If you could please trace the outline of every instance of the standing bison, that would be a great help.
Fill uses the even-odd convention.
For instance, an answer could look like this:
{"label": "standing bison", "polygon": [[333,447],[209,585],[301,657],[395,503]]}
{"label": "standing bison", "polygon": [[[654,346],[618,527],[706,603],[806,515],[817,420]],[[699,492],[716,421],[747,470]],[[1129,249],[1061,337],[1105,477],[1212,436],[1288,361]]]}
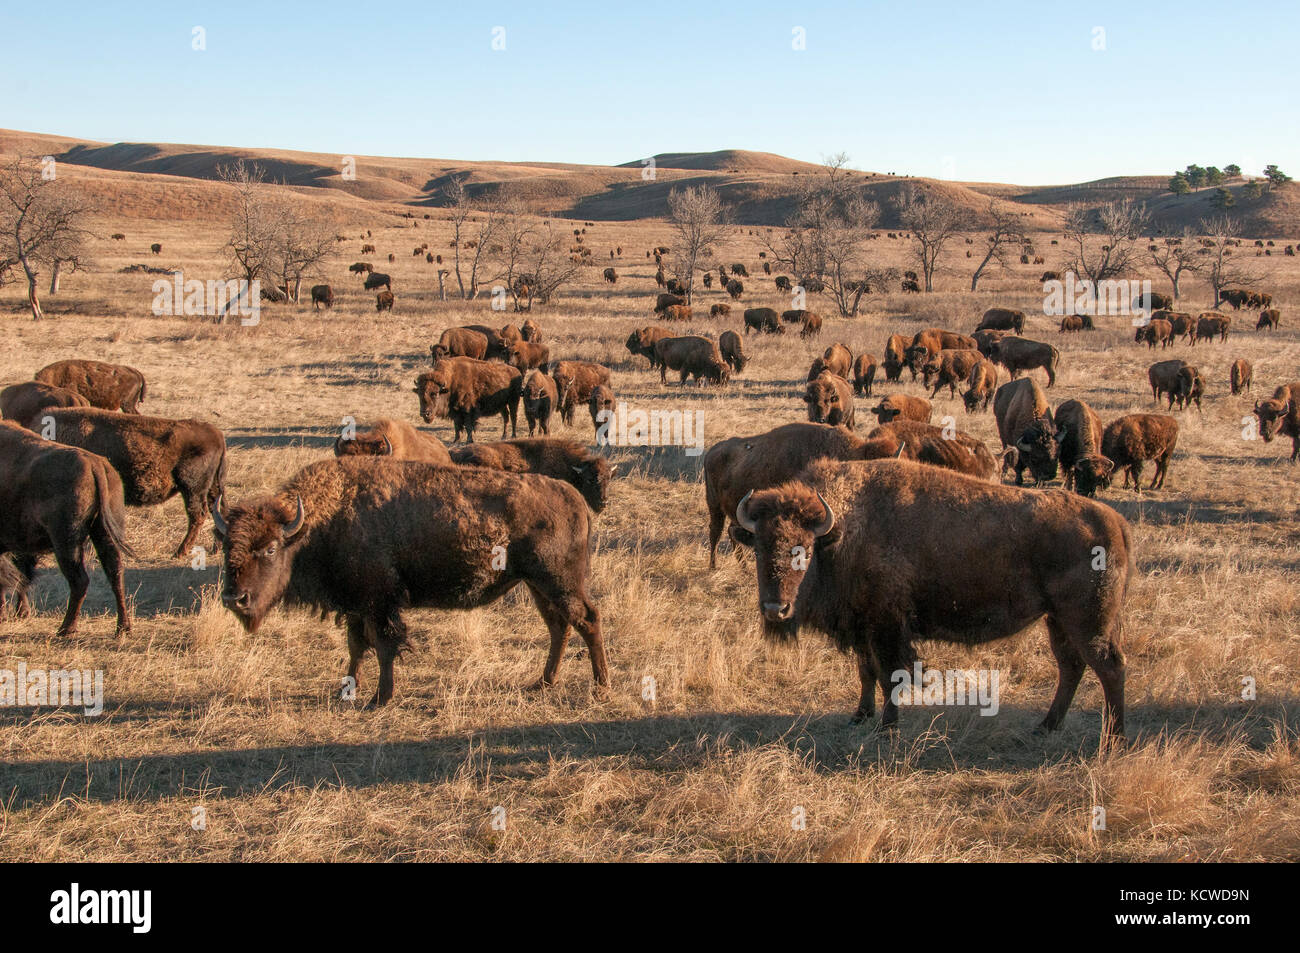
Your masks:
{"label": "standing bison", "polygon": [[553,379],[542,370],[537,369],[529,372],[522,383],[522,402],[529,429],[529,437],[533,437],[537,429],[545,436],[550,434],[550,418],[557,409],[559,404],[557,387]]}
{"label": "standing bison", "polygon": [[1144,461],[1155,460],[1157,469],[1148,489],[1163,488],[1171,455],[1176,447],[1179,429],[1176,420],[1170,416],[1150,414],[1135,414],[1122,417],[1108,425],[1103,432],[1101,454],[1113,463],[1115,470],[1125,470],[1124,488],[1128,487],[1131,478],[1135,492],[1141,493],[1140,482]]}
{"label": "standing bison", "polygon": [[994,398],[994,413],[1003,450],[1004,465],[1015,470],[1017,485],[1023,485],[1023,472],[1027,468],[1037,483],[1055,479],[1058,468],[1058,447],[1055,438],[1056,430],[1051,410],[1044,393],[1031,378],[1010,381],[998,388]]}
{"label": "standing bison", "polygon": [[605,689],[609,680],[598,610],[588,595],[590,519],[585,503],[572,487],[546,477],[472,468],[435,467],[411,462],[339,459],[313,464],[300,471],[276,493],[233,507],[227,514],[214,504],[213,516],[225,546],[223,603],[250,632],[255,631],[278,602],[307,606],[345,621],[349,654],[348,676],[356,683],[362,658],[373,648],[379,660],[379,680],[370,707],[387,703],[394,695],[394,659],[409,644],[402,612],[409,608],[468,609],[491,604],[522,582],[526,585],[550,633],[550,651],[537,688],[554,682],[571,628],[577,630],[588,646],[596,688]]}
{"label": "standing bison", "polygon": [[419,399],[421,418],[430,424],[441,407],[452,420],[454,427],[454,441],[459,442],[463,432],[468,442],[472,442],[479,418],[499,414],[503,422],[502,438],[510,428],[512,436],[517,436],[517,413],[521,395],[522,375],[518,369],[502,363],[480,361],[466,356],[435,360],[432,371],[419,375],[413,388]]}
{"label": "standing bison", "polygon": [[[775,641],[794,642],[801,628],[822,631],[842,650],[856,653],[861,689],[855,722],[874,715],[877,683],[884,697],[881,727],[894,727],[898,720],[897,691],[918,662],[916,642],[930,640],[979,645],[1015,635],[1044,617],[1058,666],[1058,688],[1041,726],[1048,730],[1060,729],[1086,665],[1095,671],[1104,689],[1103,744],[1124,737],[1124,659],[1118,643],[1133,560],[1128,523],[1109,507],[1066,493],[1029,494],[903,461],[841,462],[823,461],[810,466],[797,481],[749,493],[736,508],[732,537],[754,549],[759,612],[766,637]],[[1109,555],[1104,569],[1096,570],[1092,557],[1098,546]],[[807,554],[792,572],[790,552]]]}
{"label": "standing bison", "polygon": [[985,311],[975,331],[994,330],[1013,331],[1017,334],[1023,334],[1025,315],[1023,310],[995,307]]}
{"label": "standing bison", "polygon": [[855,425],[855,416],[852,389],[846,380],[829,371],[822,371],[818,376],[808,382],[804,398],[807,408],[808,419],[810,422],[844,426],[852,430]]}
{"label": "standing bison", "polygon": [[991,348],[990,359],[1003,365],[1010,373],[1012,380],[1018,378],[1020,374],[1035,368],[1042,368],[1047,373],[1049,389],[1054,385],[1060,358],[1059,351],[1051,345],[1022,338],[1008,336],[996,341]]}
{"label": "standing bison", "polygon": [[1269,400],[1256,402],[1254,409],[1260,434],[1266,443],[1271,442],[1277,435],[1291,437],[1293,445],[1290,461],[1294,463],[1300,456],[1300,382],[1294,382],[1289,384],[1280,386]]}
{"label": "standing bison", "polygon": [[1062,403],[1055,412],[1056,439],[1059,447],[1059,464],[1065,475],[1065,488],[1074,490],[1083,496],[1094,496],[1097,490],[1108,488],[1114,468],[1113,462],[1101,454],[1103,431],[1100,419],[1086,402],[1071,399]]}

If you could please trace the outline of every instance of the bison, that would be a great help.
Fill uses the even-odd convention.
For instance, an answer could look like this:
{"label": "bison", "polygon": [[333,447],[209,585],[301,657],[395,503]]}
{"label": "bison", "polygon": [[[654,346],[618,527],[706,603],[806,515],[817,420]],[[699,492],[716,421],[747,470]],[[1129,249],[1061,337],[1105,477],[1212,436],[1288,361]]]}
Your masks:
{"label": "bison", "polygon": [[1226,341],[1230,328],[1230,317],[1216,312],[1203,312],[1198,316],[1195,333],[1192,341],[1193,345],[1202,340],[1212,341],[1217,336],[1221,342]]}
{"label": "bison", "polygon": [[719,337],[719,350],[721,355],[735,373],[740,373],[749,361],[743,350],[742,337],[732,330],[725,330]]}
{"label": "bison", "polygon": [[855,425],[855,416],[852,389],[845,379],[829,371],[822,371],[818,376],[808,382],[804,398],[807,408],[808,418],[810,422],[845,426],[852,430]]}
{"label": "bison", "polygon": [[451,459],[446,447],[435,435],[423,433],[408,423],[390,418],[379,418],[369,430],[337,438],[334,447],[334,456],[384,456],[399,460],[407,460],[442,465],[451,465]]}
{"label": "bison", "polygon": [[984,360],[978,351],[969,349],[945,349],[930,358],[923,368],[923,379],[927,387],[931,385],[931,378],[934,378],[931,399],[936,398],[939,390],[944,386],[950,387],[950,397],[956,398],[956,385],[967,380],[973,368]]}
{"label": "bison", "polygon": [[607,386],[602,384],[593,388],[588,403],[589,411],[592,421],[596,439],[598,444],[608,443],[607,439],[602,443],[601,437],[602,425],[611,420],[615,413],[615,396],[612,390]]}
{"label": "bison", "polygon": [[376,272],[370,272],[365,279],[363,287],[364,291],[370,291],[382,288],[391,292],[391,279],[389,275]]}
{"label": "bison", "polygon": [[474,442],[474,432],[481,417],[499,414],[503,422],[502,438],[510,428],[513,436],[517,435],[517,415],[522,387],[522,374],[518,369],[501,363],[482,361],[467,357],[450,357],[435,360],[432,371],[418,375],[413,389],[419,400],[421,417],[427,424],[432,422],[438,409],[443,408],[454,424],[454,441],[459,443],[463,432],[468,442]]}
{"label": "bison", "polygon": [[570,484],[578,491],[592,512],[600,513],[607,504],[609,485],[616,468],[603,457],[576,441],[553,438],[532,438],[462,446],[452,450],[452,461],[462,467],[482,467],[516,473],[530,473],[553,478]]}
{"label": "bison", "polygon": [[729,296],[734,300],[739,300],[744,292],[744,286],[742,282],[737,279],[732,279],[725,284],[725,289]]}
{"label": "bison", "polygon": [[972,367],[967,379],[968,390],[962,395],[965,408],[968,413],[973,413],[982,401],[981,410],[986,412],[997,387],[998,376],[995,364],[986,359],[982,359]]}
{"label": "bison", "polygon": [[[1103,746],[1124,736],[1124,659],[1118,643],[1132,560],[1129,524],[1109,507],[1065,493],[1030,494],[902,461],[819,462],[807,468],[797,481],[747,494],[735,510],[732,537],[754,549],[760,616],[768,639],[795,641],[801,628],[819,630],[857,657],[861,694],[854,721],[874,715],[876,684],[885,696],[881,727],[897,726],[899,690],[919,664],[915,642],[928,640],[980,645],[1017,634],[1045,617],[1058,668],[1058,688],[1041,727],[1059,730],[1086,665],[1095,671],[1103,687]],[[1096,570],[1090,556],[1099,546],[1109,555],[1104,569]],[[806,554],[791,572],[790,552]]]}
{"label": "bison", "polygon": [[14,423],[0,421],[0,610],[7,592],[12,591],[19,616],[31,613],[28,589],[34,577],[38,558],[52,552],[69,588],[68,604],[57,634],[61,637],[74,633],[90,580],[83,561],[88,542],[93,546],[114,595],[117,613],[116,635],[120,638],[130,633],[131,623],[126,604],[122,558],[133,554],[125,538],[125,508],[123,482],[108,460],[97,454],[43,440]]}
{"label": "bison", "polygon": [[[550,365],[550,373],[555,382],[559,398],[559,409],[562,421],[569,426],[574,426],[574,419],[577,407],[588,402],[594,388],[599,384],[610,385],[611,378],[609,369],[599,364],[580,361],[561,361]],[[660,359],[656,352],[656,361]]]}
{"label": "bison", "polygon": [[334,301],[334,296],[331,286],[323,284],[312,286],[310,290],[312,306],[314,310],[319,310],[318,306],[322,304],[327,308],[331,308]]}
{"label": "bison", "polygon": [[549,347],[545,344],[529,342],[520,340],[508,345],[506,356],[506,363],[522,371],[543,367],[549,363]]}
{"label": "bison", "polygon": [[1258,427],[1260,434],[1266,443],[1270,442],[1278,435],[1291,437],[1293,444],[1291,462],[1295,462],[1300,456],[1300,382],[1295,382],[1278,387],[1271,398],[1265,401],[1257,401],[1254,408],[1254,413],[1258,420]]}
{"label": "bison", "polygon": [[533,437],[537,429],[544,435],[550,435],[550,418],[558,407],[558,392],[554,380],[542,370],[536,369],[529,372],[522,383],[522,403],[529,430],[529,436]]}
{"label": "bison", "polygon": [[932,415],[932,406],[929,401],[921,398],[898,394],[885,396],[876,407],[872,408],[870,412],[877,416],[879,424],[887,424],[899,418],[929,423]]}
{"label": "bison", "polygon": [[630,333],[625,344],[630,354],[644,356],[649,360],[652,369],[658,365],[658,359],[654,349],[656,342],[664,338],[673,336],[672,332],[665,328],[654,326],[646,326]]}
{"label": "bison", "polygon": [[1058,444],[1058,462],[1064,473],[1064,483],[1067,490],[1072,489],[1084,496],[1095,496],[1096,492],[1109,486],[1115,464],[1100,453],[1103,431],[1100,419],[1090,406],[1083,401],[1071,399],[1062,403],[1055,412],[1056,440]]}
{"label": "bison", "polygon": [[873,384],[877,371],[877,362],[875,356],[869,353],[863,352],[853,362],[853,386],[855,395],[871,396]]}
{"label": "bison", "polygon": [[1147,324],[1138,327],[1135,333],[1135,343],[1146,342],[1149,349],[1154,349],[1158,342],[1163,349],[1172,345],[1174,341],[1173,324],[1165,319],[1151,318]]}
{"label": "bison", "polygon": [[1275,308],[1270,308],[1260,312],[1256,327],[1257,331],[1266,328],[1272,330],[1276,330],[1280,322],[1280,310]]}
{"label": "bison", "polygon": [[751,330],[762,333],[777,334],[783,334],[784,330],[780,325],[777,312],[771,308],[748,308],[743,313],[744,328],[747,335]]}
{"label": "bison", "polygon": [[995,307],[985,311],[975,331],[992,330],[1012,331],[1017,334],[1022,334],[1025,320],[1025,313],[1018,309]]}
{"label": "bison", "polygon": [[376,297],[376,312],[392,311],[395,303],[395,297],[391,291],[382,291]]}
{"label": "bison", "polygon": [[724,362],[716,344],[708,338],[687,335],[660,339],[655,345],[656,355],[660,363],[661,383],[666,383],[667,370],[679,371],[680,383],[684,385],[688,376],[699,382],[706,380],[718,385],[724,384],[729,380],[730,372],[729,366]]}
{"label": "bison", "polygon": [[[884,351],[883,365],[887,382],[899,382],[902,370],[905,365],[905,354],[907,346],[907,341],[903,335],[895,334],[888,338]],[[914,370],[912,377],[914,381],[916,374]]]}
{"label": "bison", "polygon": [[0,416],[25,427],[46,408],[90,407],[90,402],[77,392],[35,381],[12,384],[0,391]]}
{"label": "bison", "polygon": [[1140,480],[1144,462],[1148,460],[1156,461],[1157,470],[1148,489],[1163,488],[1170,458],[1176,446],[1179,428],[1176,420],[1170,416],[1140,413],[1121,417],[1107,426],[1102,435],[1101,454],[1113,463],[1115,470],[1125,470],[1124,488],[1128,488],[1130,477],[1136,492],[1141,492]]}
{"label": "bison", "polygon": [[466,357],[482,360],[486,358],[488,347],[488,337],[481,332],[464,327],[446,329],[441,335],[438,343],[430,347],[431,358],[435,361],[448,357]]}
{"label": "bison", "polygon": [[139,414],[138,404],[145,400],[146,384],[143,374],[131,367],[90,360],[66,360],[51,364],[36,372],[34,379],[39,382],[79,393],[94,407],[107,410],[118,410],[130,414]]}
{"label": "bison", "polygon": [[1010,381],[999,387],[994,396],[994,413],[1003,450],[1004,469],[1008,467],[1015,469],[1017,486],[1023,485],[1023,471],[1028,468],[1037,484],[1056,478],[1058,468],[1058,447],[1054,438],[1056,431],[1051,410],[1044,393],[1031,378]]}
{"label": "bison", "polygon": [[1243,359],[1236,359],[1230,367],[1230,385],[1231,393],[1235,395],[1251,389],[1253,376],[1253,369],[1251,363]]}
{"label": "bison", "polygon": [[1010,373],[1012,380],[1018,378],[1020,374],[1034,368],[1042,368],[1047,373],[1049,389],[1054,384],[1061,353],[1056,348],[1048,344],[1017,337],[1004,337],[992,345],[990,359],[1003,365]]}
{"label": "bison", "polygon": [[249,632],[255,632],[273,607],[282,601],[334,615],[346,624],[349,655],[348,676],[356,686],[363,657],[373,647],[379,660],[379,680],[370,707],[390,702],[394,691],[393,661],[408,642],[402,611],[409,608],[468,609],[492,603],[523,581],[551,633],[550,653],[536,688],[554,682],[571,626],[587,644],[596,686],[603,690],[609,679],[598,611],[587,593],[591,528],[587,507],[573,488],[544,476],[423,465],[402,461],[362,461],[339,459],[308,465],[275,493],[236,506],[226,513],[216,504],[212,512],[225,546],[223,602]]}

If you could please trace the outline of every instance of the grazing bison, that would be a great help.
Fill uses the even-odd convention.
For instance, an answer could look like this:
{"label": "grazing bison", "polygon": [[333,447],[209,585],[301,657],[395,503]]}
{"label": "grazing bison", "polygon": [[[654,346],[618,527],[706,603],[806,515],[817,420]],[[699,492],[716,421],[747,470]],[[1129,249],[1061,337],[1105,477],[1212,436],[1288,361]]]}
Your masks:
{"label": "grazing bison", "polygon": [[1189,343],[1194,332],[1194,325],[1190,313],[1163,310],[1154,312],[1151,316],[1151,321],[1164,320],[1169,322],[1171,328],[1169,345],[1171,345],[1180,337],[1187,336]]}
{"label": "grazing bison", "polygon": [[875,445],[874,452],[864,458],[894,457],[913,460],[987,480],[993,479],[997,469],[996,461],[982,441],[968,434],[912,420],[897,420],[892,423],[880,425],[868,435],[868,442]]}
{"label": "grazing bison", "polygon": [[968,390],[962,395],[965,408],[968,413],[973,413],[982,402],[981,410],[986,412],[997,387],[998,377],[996,365],[986,359],[982,359],[972,367],[967,379]]}
{"label": "grazing bison", "polygon": [[1250,390],[1253,380],[1253,369],[1251,363],[1243,359],[1236,359],[1230,367],[1230,388],[1233,395]]}
{"label": "grazing bison", "polygon": [[871,396],[873,384],[877,370],[877,361],[873,354],[863,352],[855,359],[853,365],[853,386],[855,395]]}
{"label": "grazing bison", "polygon": [[1195,334],[1192,340],[1193,345],[1199,341],[1204,340],[1211,341],[1217,336],[1221,342],[1226,341],[1230,328],[1230,317],[1216,312],[1204,312],[1199,315],[1197,320]]}
{"label": "grazing bison", "polygon": [[407,460],[442,465],[451,465],[451,459],[446,447],[435,435],[422,433],[408,423],[390,418],[379,418],[368,431],[360,431],[349,437],[341,436],[335,440],[334,453],[336,457],[349,456],[384,456],[399,460]]}
{"label": "grazing bison", "polygon": [[1083,316],[1077,315],[1066,315],[1061,319],[1059,333],[1074,332],[1078,332],[1084,330],[1085,326],[1085,320]]}
{"label": "grazing bison", "polygon": [[1020,374],[1034,368],[1042,368],[1047,374],[1049,388],[1053,386],[1060,357],[1059,351],[1051,345],[1022,338],[1007,336],[994,343],[991,349],[990,359],[1003,365],[1010,373],[1012,380],[1018,378]]}
{"label": "grazing bison", "polygon": [[673,305],[664,309],[663,316],[664,320],[675,322],[679,321],[683,322],[690,321],[692,317],[692,307],[685,305]]}
{"label": "grazing bison", "polygon": [[741,337],[732,330],[726,330],[719,336],[719,352],[735,373],[741,373],[749,360],[744,353]]}
{"label": "grazing bison", "polygon": [[975,331],[990,330],[1012,331],[1017,334],[1022,334],[1025,320],[1025,313],[1018,309],[995,307],[985,311]]}
{"label": "grazing bison", "polygon": [[18,615],[29,615],[32,610],[28,594],[39,557],[52,552],[69,588],[68,604],[57,634],[61,637],[74,633],[90,581],[83,561],[88,541],[93,546],[116,600],[118,638],[130,634],[131,624],[125,600],[122,558],[133,554],[125,539],[125,509],[122,479],[109,462],[97,454],[43,440],[14,423],[0,421],[0,610],[11,591]]}
{"label": "grazing bison", "polygon": [[[601,383],[608,386],[612,383],[609,369],[599,364],[581,361],[561,361],[550,365],[550,373],[555,382],[559,397],[559,409],[562,421],[570,427],[574,426],[576,408],[587,403],[594,388]],[[656,352],[656,360],[662,360]]]}
{"label": "grazing bison", "polygon": [[852,389],[847,380],[829,371],[822,371],[817,377],[808,382],[804,398],[807,408],[808,418],[810,422],[845,426],[852,430],[855,425],[855,416]]}
{"label": "grazing bison", "polygon": [[446,329],[442,334],[438,343],[430,347],[431,357],[435,361],[448,357],[468,357],[483,361],[486,357],[488,348],[488,337],[481,332],[464,327]]}
{"label": "grazing bison", "polygon": [[870,411],[876,416],[880,424],[887,424],[898,418],[929,423],[932,416],[932,404],[923,398],[895,394],[882,398],[879,404]]}
{"label": "grazing bison", "polygon": [[575,488],[592,511],[599,514],[607,504],[609,485],[616,468],[603,457],[576,441],[553,438],[536,438],[505,441],[455,448],[452,453],[453,462],[462,467],[482,467],[520,474],[529,473],[552,478],[569,484]]}
{"label": "grazing bison", "polygon": [[608,283],[613,284],[617,282],[618,276],[616,269],[612,267],[608,267],[604,269],[603,274],[604,280]]}
{"label": "grazing bison", "polygon": [[745,309],[743,317],[746,335],[752,330],[762,333],[783,334],[784,330],[780,325],[777,312],[770,307]]}
{"label": "grazing bison", "polygon": [[36,372],[34,379],[39,382],[79,393],[94,407],[107,410],[118,410],[130,414],[139,414],[138,405],[145,399],[146,387],[144,376],[137,370],[131,367],[90,360],[66,360],[51,364]]}
{"label": "grazing bison", "polygon": [[531,438],[539,428],[543,435],[550,435],[550,418],[558,407],[558,392],[554,380],[541,369],[529,371],[522,384],[522,403]]}
{"label": "grazing bison", "polygon": [[638,355],[646,357],[649,361],[652,369],[657,366],[658,360],[653,347],[657,341],[664,338],[673,336],[672,332],[665,328],[654,326],[646,326],[630,333],[625,346],[632,355]]}
{"label": "grazing bison", "polygon": [[994,399],[994,413],[1003,450],[1004,469],[1008,467],[1015,469],[1017,485],[1023,485],[1023,471],[1028,468],[1037,484],[1056,478],[1058,468],[1058,447],[1054,438],[1056,431],[1051,410],[1043,391],[1031,378],[1010,381],[997,389]]}
{"label": "grazing bison", "polygon": [[930,358],[923,368],[923,380],[927,386],[933,386],[931,398],[936,398],[939,390],[944,386],[950,387],[950,397],[955,399],[957,385],[966,381],[974,367],[985,360],[976,350],[966,349],[945,349]]}
{"label": "grazing bison", "polygon": [[775,288],[780,291],[787,292],[792,291],[792,286],[790,280],[787,276],[777,276],[774,280]]}
{"label": "grazing bison", "polygon": [[821,316],[813,312],[805,312],[802,319],[802,326],[800,334],[800,338],[806,338],[819,336],[822,328],[822,320]]}
{"label": "grazing bison", "polygon": [[363,289],[367,291],[375,290],[381,288],[391,292],[391,279],[389,275],[376,272],[371,272],[367,276],[364,282]]}
{"label": "grazing bison", "polygon": [[1151,312],[1157,310],[1165,310],[1172,309],[1174,302],[1172,294],[1150,292],[1135,297],[1132,302],[1132,310]]}
{"label": "grazing bison", "polygon": [[602,440],[601,429],[604,424],[613,418],[616,411],[615,404],[615,396],[612,390],[606,385],[597,385],[592,391],[588,404],[597,443],[602,446],[608,443],[608,438]]}
{"label": "grazing bison", "polygon": [[1173,326],[1169,320],[1153,318],[1145,325],[1137,328],[1135,334],[1135,343],[1146,342],[1149,349],[1154,349],[1158,342],[1162,348],[1170,347],[1174,341]]}
{"label": "grazing bison", "polygon": [[522,582],[528,587],[551,635],[550,652],[537,688],[553,683],[571,626],[585,639],[598,689],[609,684],[598,610],[588,596],[590,516],[574,489],[544,476],[434,466],[399,461],[360,461],[341,459],[306,466],[274,494],[238,505],[225,514],[215,505],[212,512],[225,545],[223,603],[251,633],[278,602],[303,605],[345,621],[350,656],[347,675],[356,682],[363,657],[373,647],[379,660],[379,680],[370,706],[386,704],[394,694],[393,660],[407,644],[407,628],[401,613],[408,608],[468,609],[490,604]]}
{"label": "grazing bison", "polygon": [[1156,462],[1157,470],[1148,489],[1163,488],[1170,458],[1176,446],[1179,428],[1174,417],[1151,414],[1135,414],[1122,417],[1108,425],[1102,434],[1101,453],[1114,464],[1115,470],[1125,470],[1124,488],[1128,488],[1130,477],[1136,492],[1141,492],[1140,480],[1144,462],[1151,459]]}
{"label": "grazing bison", "polygon": [[706,380],[717,385],[725,384],[729,380],[730,372],[729,366],[723,360],[716,344],[710,339],[698,336],[681,336],[660,339],[655,345],[656,355],[660,363],[661,383],[666,383],[667,370],[679,371],[680,383],[684,385],[689,375],[698,383]]}
{"label": "grazing bison", "polygon": [[730,270],[732,274],[742,277],[749,277],[749,274],[744,264],[731,264]]}
{"label": "grazing bison", "polygon": [[349,271],[355,274],[368,274],[373,271],[373,265],[369,262],[357,262],[349,266]]}
{"label": "grazing bison", "polygon": [[331,308],[334,301],[334,297],[331,286],[322,284],[313,286],[310,290],[312,304],[314,310],[319,310],[318,306],[322,304],[327,308]]}
{"label": "grazing bison", "polygon": [[362,244],[361,253],[363,254],[372,253],[376,253],[376,247],[372,244]]}
{"label": "grazing bison", "polygon": [[90,401],[77,392],[35,381],[12,384],[0,391],[0,416],[27,427],[46,408],[91,407]]}
{"label": "grazing bison", "polygon": [[[1061,492],[1030,494],[902,461],[841,462],[820,460],[793,482],[748,494],[736,508],[732,533],[737,542],[754,547],[760,613],[767,637],[785,642],[796,639],[801,628],[819,630],[857,657],[861,691],[855,722],[874,714],[876,683],[885,697],[881,727],[897,725],[899,682],[919,664],[915,642],[929,640],[978,645],[1017,634],[1045,616],[1059,672],[1057,692],[1041,726],[1051,731],[1061,727],[1085,665],[1096,671],[1104,692],[1104,743],[1124,736],[1124,660],[1118,641],[1132,560],[1129,525],[1109,507]],[[1105,570],[1095,570],[1091,556],[1099,545],[1108,555]],[[795,571],[789,569],[791,551],[808,555]]]}
{"label": "grazing bison", "polygon": [[1275,308],[1270,308],[1260,312],[1259,318],[1256,327],[1257,331],[1266,328],[1272,330],[1276,330],[1280,322],[1280,310]]}
{"label": "grazing bison", "polygon": [[1045,271],[1040,278],[1040,282],[1056,281],[1060,281],[1062,277],[1060,273],[1055,271]]}
{"label": "grazing bison", "polygon": [[1192,396],[1193,386],[1199,375],[1197,369],[1186,362],[1178,359],[1172,359],[1151,365],[1148,372],[1148,378],[1153,394],[1153,400],[1158,403],[1162,395],[1167,395],[1171,410],[1176,400],[1181,408]]}
{"label": "grazing bison", "polygon": [[932,356],[945,349],[971,349],[978,350],[977,341],[972,337],[936,328],[930,328],[919,332],[912,338],[911,347],[916,348],[923,348]]}
{"label": "grazing bison", "polygon": [[669,308],[675,306],[682,306],[686,303],[684,298],[675,294],[661,293],[657,295],[656,302],[654,309],[655,313],[661,314]]}
{"label": "grazing bison", "polygon": [[725,289],[729,296],[734,300],[739,300],[744,291],[743,283],[737,279],[732,279],[726,283]]}
{"label": "grazing bison", "polygon": [[382,291],[376,297],[376,312],[392,311],[395,303],[395,297],[391,291]]}
{"label": "grazing bison", "polygon": [[161,254],[162,247],[161,243],[153,243],[150,247],[152,254],[157,255]]}
{"label": "grazing bison", "polygon": [[509,345],[506,354],[506,362],[521,371],[525,371],[544,366],[549,363],[549,349],[548,345],[519,340]]}
{"label": "grazing bison", "polygon": [[715,303],[710,308],[710,318],[726,318],[730,316],[730,305],[723,303]]}
{"label": "grazing bison", "polygon": [[1270,442],[1278,435],[1290,437],[1293,443],[1291,462],[1295,462],[1300,456],[1300,381],[1280,386],[1269,400],[1256,402],[1254,409],[1260,434],[1266,443]]}
{"label": "grazing bison", "polygon": [[[907,341],[903,335],[895,334],[888,338],[884,351],[883,365],[885,372],[886,382],[899,382],[902,370],[905,365],[905,354],[907,346]],[[912,379],[915,380],[916,372],[912,371]]]}
{"label": "grazing bison", "polygon": [[679,279],[674,278],[667,280],[665,287],[667,292],[683,297],[687,295],[688,290],[685,284]]}
{"label": "grazing bison", "polygon": [[127,506],[151,506],[160,504],[180,493],[188,520],[188,530],[173,556],[187,556],[205,519],[206,510],[223,491],[226,468],[226,441],[220,430],[202,421],[119,414],[95,408],[47,409],[41,416],[41,433],[53,440],[104,456],[120,475]]}
{"label": "grazing bison", "polygon": [[413,390],[419,398],[421,418],[427,423],[432,422],[438,410],[443,408],[454,424],[454,441],[459,443],[463,432],[468,442],[472,442],[479,418],[499,414],[503,422],[502,438],[509,427],[512,436],[517,435],[517,414],[522,388],[522,374],[518,369],[502,363],[482,361],[467,357],[450,357],[435,360],[432,371],[417,376]]}
{"label": "grazing bison", "polygon": [[1101,454],[1103,430],[1100,418],[1084,401],[1071,399],[1062,403],[1055,412],[1056,439],[1058,444],[1058,461],[1064,473],[1064,485],[1067,490],[1072,489],[1084,496],[1095,496],[1096,492],[1109,486],[1114,467],[1113,462]]}

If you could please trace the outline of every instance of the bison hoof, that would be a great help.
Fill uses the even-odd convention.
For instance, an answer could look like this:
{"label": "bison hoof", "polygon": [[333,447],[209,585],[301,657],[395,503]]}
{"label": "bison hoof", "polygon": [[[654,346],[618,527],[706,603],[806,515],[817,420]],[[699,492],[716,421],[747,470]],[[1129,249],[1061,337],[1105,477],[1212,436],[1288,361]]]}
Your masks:
{"label": "bison hoof", "polygon": [[130,626],[118,626],[115,632],[115,637],[119,639],[124,639],[132,634],[132,630]]}
{"label": "bison hoof", "polygon": [[849,719],[849,725],[854,726],[859,725],[868,720],[874,718],[874,711],[857,710]]}
{"label": "bison hoof", "polygon": [[377,692],[365,705],[362,710],[365,711],[372,711],[386,704],[386,701],[380,699],[379,695]]}
{"label": "bison hoof", "polygon": [[539,692],[549,688],[552,683],[546,680],[544,676],[526,686],[525,691],[532,692]]}

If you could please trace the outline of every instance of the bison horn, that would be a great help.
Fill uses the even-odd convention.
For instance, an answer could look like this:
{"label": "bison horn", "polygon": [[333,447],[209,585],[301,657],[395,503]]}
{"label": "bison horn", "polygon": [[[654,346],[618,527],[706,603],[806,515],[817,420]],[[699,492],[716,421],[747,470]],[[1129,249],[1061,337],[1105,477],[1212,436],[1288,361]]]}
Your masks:
{"label": "bison horn", "polygon": [[305,509],[301,496],[296,496],[296,503],[297,510],[294,519],[282,529],[282,537],[287,541],[297,534],[303,527],[305,520]]}
{"label": "bison horn", "polygon": [[903,459],[906,451],[906,444],[901,444],[898,449],[894,455],[894,459]]}
{"label": "bison horn", "polygon": [[211,514],[213,518],[215,529],[220,536],[225,537],[228,535],[228,525],[221,512],[222,506],[222,497],[220,494],[211,506]]}
{"label": "bison horn", "polygon": [[382,436],[384,447],[384,455],[393,455],[393,448],[389,438],[385,435]]}
{"label": "bison horn", "polygon": [[748,516],[746,510],[747,504],[754,490],[749,490],[739,503],[736,510],[736,522],[744,529],[752,533],[757,533],[756,523]]}
{"label": "bison horn", "polygon": [[832,509],[819,492],[817,492],[817,496],[824,509],[824,518],[812,530],[814,537],[821,537],[826,535],[833,527],[835,523],[835,517]]}
{"label": "bison horn", "polygon": [[1254,411],[1257,415],[1261,406],[1261,401],[1257,400],[1254,406]]}

